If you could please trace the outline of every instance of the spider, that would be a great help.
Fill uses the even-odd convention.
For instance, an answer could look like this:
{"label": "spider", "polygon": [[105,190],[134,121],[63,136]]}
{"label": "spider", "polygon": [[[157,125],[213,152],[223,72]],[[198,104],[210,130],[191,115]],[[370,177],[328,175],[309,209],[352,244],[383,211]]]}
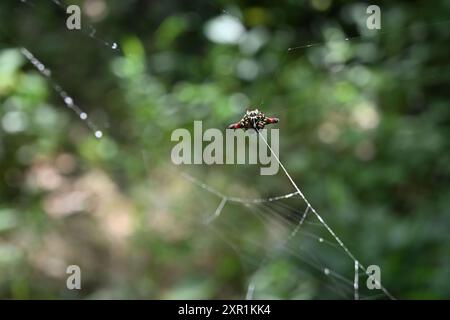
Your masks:
{"label": "spider", "polygon": [[244,116],[239,122],[229,125],[227,129],[237,129],[241,128],[245,130],[249,129],[253,129],[257,130],[264,129],[265,125],[269,124],[278,123],[280,119],[271,117],[266,117],[262,112],[257,109],[251,111],[247,110]]}

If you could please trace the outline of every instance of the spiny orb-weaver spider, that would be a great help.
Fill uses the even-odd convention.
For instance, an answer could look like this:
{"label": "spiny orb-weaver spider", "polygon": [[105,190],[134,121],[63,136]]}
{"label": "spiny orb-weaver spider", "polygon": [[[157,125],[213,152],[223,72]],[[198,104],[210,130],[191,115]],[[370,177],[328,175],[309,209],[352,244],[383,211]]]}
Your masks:
{"label": "spiny orb-weaver spider", "polygon": [[264,129],[265,125],[269,124],[278,123],[280,119],[271,117],[266,117],[262,112],[257,109],[251,111],[247,110],[244,116],[239,122],[229,125],[227,129],[238,129],[242,128],[243,130],[252,129],[259,130]]}

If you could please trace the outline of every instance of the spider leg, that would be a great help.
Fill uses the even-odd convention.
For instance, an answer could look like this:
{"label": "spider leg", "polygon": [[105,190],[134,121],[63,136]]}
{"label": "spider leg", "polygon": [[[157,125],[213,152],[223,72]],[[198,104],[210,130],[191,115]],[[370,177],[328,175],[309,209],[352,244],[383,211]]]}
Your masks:
{"label": "spider leg", "polygon": [[228,126],[228,129],[237,129],[242,128],[241,123],[239,122],[237,123],[235,123]]}
{"label": "spider leg", "polygon": [[274,118],[268,117],[266,118],[265,119],[265,123],[268,124],[278,123],[279,121],[279,119],[278,118]]}

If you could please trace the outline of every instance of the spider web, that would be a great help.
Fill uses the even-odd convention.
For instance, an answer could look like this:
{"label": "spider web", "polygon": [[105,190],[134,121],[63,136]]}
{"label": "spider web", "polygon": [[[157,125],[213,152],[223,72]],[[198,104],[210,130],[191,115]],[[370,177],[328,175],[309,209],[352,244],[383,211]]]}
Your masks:
{"label": "spider web", "polygon": [[[246,299],[258,298],[258,272],[281,254],[286,254],[295,258],[304,268],[296,270],[300,273],[309,268],[314,272],[326,278],[325,285],[332,292],[336,293],[337,297],[360,299],[359,278],[364,275],[366,271],[364,267],[313,207],[301,191],[277,156],[262,135],[258,132],[280,165],[295,191],[282,195],[266,198],[245,198],[226,195],[186,173],[182,173],[183,177],[203,190],[219,198],[220,202],[212,214],[206,217],[204,223],[210,227],[221,215],[228,204],[237,204],[245,207],[264,225],[281,229],[287,232],[287,236],[278,235],[274,245],[269,250],[250,239],[245,239],[252,247],[262,249],[263,257],[249,258],[241,246],[233,244],[233,238],[242,238],[239,231],[232,225],[224,226],[224,228],[231,228],[231,232],[222,232],[221,228],[215,227],[216,233],[225,239],[242,259],[244,267],[253,266],[253,273],[245,295]],[[60,96],[66,107],[75,113],[80,120],[84,121],[97,138],[101,138],[103,133],[82,108],[76,104],[74,99],[54,78],[50,69],[32,53],[28,48],[21,47],[21,53],[51,84],[56,93]],[[354,267],[354,275],[353,279],[323,262],[323,258],[314,253],[317,243],[322,247],[327,246],[335,250],[340,249],[352,260]],[[88,25],[80,31],[105,46],[113,50],[118,50],[119,46],[116,42],[109,42],[96,35],[97,31],[92,25]],[[327,240],[324,235],[320,237],[320,230],[304,231],[307,226],[315,228],[325,228],[333,239]],[[283,201],[299,198],[303,201],[303,205],[290,206]],[[323,45],[320,43],[314,43],[287,49],[291,52],[300,49]],[[64,14],[67,8],[58,0],[51,0]],[[393,299],[394,297],[382,285],[382,291],[386,297]],[[22,0],[22,2],[32,7],[36,6],[35,2]],[[364,295],[363,298],[379,297],[379,294]],[[318,222],[310,221],[313,214]],[[229,11],[223,10],[224,14],[230,15]],[[345,41],[351,40],[347,37]],[[301,246],[296,245],[301,242]]]}
{"label": "spider web", "polygon": [[[291,182],[296,191],[282,195],[266,198],[245,198],[226,195],[209,185],[202,182],[186,172],[181,173],[184,178],[201,189],[220,199],[218,206],[210,214],[205,217],[204,222],[208,227],[221,217],[227,205],[239,205],[244,207],[264,224],[270,225],[272,227],[284,229],[283,235],[274,241],[276,243],[270,248],[263,248],[262,258],[256,258],[257,263],[253,260],[247,261],[243,258],[243,263],[253,264],[254,274],[247,287],[246,299],[253,299],[258,287],[257,277],[258,271],[271,261],[286,254],[295,260],[306,270],[328,279],[332,283],[324,284],[328,289],[336,294],[330,297],[339,298],[369,299],[383,297],[391,299],[395,299],[393,295],[382,285],[375,280],[381,288],[381,293],[368,293],[366,289],[361,296],[359,283],[360,279],[367,277],[365,268],[308,201],[284,167],[280,161],[283,171]],[[353,268],[353,278],[337,270],[343,266],[334,268],[326,262],[326,258],[315,253],[325,249],[327,253],[331,249],[333,256],[345,254],[351,260]],[[241,237],[243,231],[235,230],[232,225],[231,237]],[[240,255],[244,255],[237,245],[229,242],[228,244]],[[299,200],[304,204],[297,203],[292,206],[288,204],[286,200]],[[215,228],[216,232],[220,234],[220,228]],[[257,242],[251,245],[258,246]]]}
{"label": "spider web", "polygon": [[[207,193],[219,203],[204,219],[204,227],[211,228],[230,245],[241,258],[244,267],[248,268],[249,279],[245,297],[249,299],[266,297],[260,288],[263,287],[265,273],[273,261],[288,259],[294,262],[296,272],[290,279],[295,282],[299,279],[307,279],[304,274],[308,274],[313,278],[320,278],[319,282],[328,290],[332,297],[360,299],[383,298],[395,299],[393,295],[381,283],[381,291],[368,291],[359,283],[367,278],[366,268],[315,208],[302,191],[287,169],[261,134],[259,139],[263,139],[280,166],[283,173],[293,188],[291,192],[266,198],[247,198],[226,194],[185,172],[181,176],[201,190],[200,197],[203,201]],[[105,135],[83,109],[76,104],[75,100],[58,82],[53,76],[51,70],[28,48],[21,47],[21,54],[51,83],[54,90],[61,98],[65,106],[75,113],[80,120],[84,121],[98,139]],[[267,232],[269,240],[263,243],[255,243],[251,233],[248,237],[236,224],[235,213],[228,209],[232,206],[240,206],[250,215],[237,219],[251,219],[261,225],[262,233]],[[104,40],[98,36],[95,28],[89,25],[83,32],[106,47],[120,53],[118,42]],[[323,45],[323,43],[310,43],[286,49],[291,53],[299,50]],[[65,11],[64,5],[59,0],[52,0],[54,4]],[[352,41],[361,37],[347,37],[343,41]],[[34,2],[22,0],[28,5],[35,6]]]}

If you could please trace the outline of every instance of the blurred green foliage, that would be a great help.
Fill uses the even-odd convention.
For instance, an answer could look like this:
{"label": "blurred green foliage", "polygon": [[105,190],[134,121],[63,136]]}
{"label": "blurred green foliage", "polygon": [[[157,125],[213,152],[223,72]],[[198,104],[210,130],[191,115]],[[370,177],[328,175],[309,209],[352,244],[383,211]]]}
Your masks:
{"label": "blurred green foliage", "polygon": [[[254,297],[307,299],[330,297],[314,273],[304,273],[300,261],[281,255],[257,268],[246,260],[274,244],[266,229],[251,219],[247,208],[227,204],[220,219],[237,230],[226,233],[219,222],[210,228],[201,224],[202,219],[213,212],[221,200],[185,181],[179,173],[186,170],[225,194],[266,197],[293,192],[284,174],[262,177],[254,166],[206,166],[176,167],[170,162],[171,132],[177,128],[192,128],[194,120],[203,120],[203,127],[223,128],[240,118],[247,107],[258,105],[268,114],[280,117],[280,158],[319,212],[363,263],[381,265],[383,283],[398,298],[449,298],[450,256],[449,242],[450,170],[449,130],[450,38],[448,1],[423,2],[413,1],[380,2],[382,13],[382,31],[368,30],[365,25],[367,3],[326,0],[266,2],[262,4],[167,1],[115,1],[89,0],[69,2],[83,8],[82,31],[68,31],[65,26],[66,13],[50,1],[3,1],[0,5],[0,179],[0,298],[244,298],[250,278],[258,285]],[[49,79],[38,73],[19,51],[22,46],[29,50],[52,71],[52,79],[64,89],[104,133],[100,140],[73,111],[66,107]],[[81,266],[83,290],[67,291],[65,269],[70,263]],[[349,272],[345,275],[352,279],[352,262],[342,253],[328,256],[329,263]],[[236,238],[237,252],[228,244],[231,237]],[[116,51],[110,47],[114,41],[120,45]],[[346,36],[362,35],[346,42]]]}

